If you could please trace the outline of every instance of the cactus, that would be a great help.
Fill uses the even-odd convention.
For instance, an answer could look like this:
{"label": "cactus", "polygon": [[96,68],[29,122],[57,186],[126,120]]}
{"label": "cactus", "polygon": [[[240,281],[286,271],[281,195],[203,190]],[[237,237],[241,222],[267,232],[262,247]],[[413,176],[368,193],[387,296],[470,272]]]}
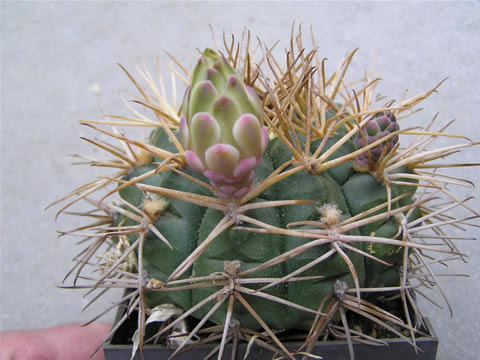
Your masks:
{"label": "cactus", "polygon": [[[166,322],[154,337],[177,344],[177,351],[196,342],[221,341],[217,349],[221,358],[226,342],[244,340],[282,353],[293,359],[281,336],[290,330],[304,335],[304,352],[309,353],[318,337],[344,335],[351,346],[356,317],[363,317],[412,343],[421,330],[422,317],[414,301],[415,289],[421,285],[438,286],[429,263],[465,258],[454,246],[447,227],[459,222],[468,226],[479,215],[463,201],[457,200],[445,186],[470,185],[466,180],[441,176],[442,167],[472,165],[440,163],[436,160],[476,144],[467,139],[432,130],[432,123],[422,129],[401,129],[396,119],[414,114],[415,106],[436,91],[438,87],[400,103],[374,104],[376,80],[368,77],[364,86],[352,93],[343,82],[354,53],[350,54],[331,78],[325,76],[324,62],[316,62],[316,52],[294,47],[302,41],[293,41],[283,69],[266,48],[263,72],[253,63],[255,55],[247,43],[242,56],[233,44],[222,53],[207,48],[192,72],[187,72],[187,92],[181,105],[163,93],[146,70],[141,72],[152,94],[127,73],[143,97],[136,102],[152,110],[156,118],[118,116],[82,123],[119,141],[123,148],[98,140],[89,141],[116,156],[115,160],[86,160],[92,165],[118,168],[114,175],[93,180],[60,200],[66,202],[59,213],[85,199],[95,208],[83,214],[96,221],[64,234],[85,235],[89,243],[67,276],[73,278],[73,287],[83,286],[103,291],[118,286],[129,290],[118,303],[129,305],[122,321],[134,310],[138,310],[138,329],[134,336],[134,353],[147,340],[146,331],[152,322]],[[133,140],[115,130],[109,131],[103,125],[137,125],[153,127],[148,141]],[[77,284],[87,264],[95,266],[99,274],[90,284]],[[438,136],[458,140],[453,146],[426,149]],[[457,220],[450,212],[454,209],[464,210],[469,216]],[[372,341],[370,334],[357,331],[356,341]],[[398,135],[413,138],[403,149]],[[109,246],[106,252],[97,255],[104,244]],[[90,198],[93,193],[101,193],[98,199]]]}

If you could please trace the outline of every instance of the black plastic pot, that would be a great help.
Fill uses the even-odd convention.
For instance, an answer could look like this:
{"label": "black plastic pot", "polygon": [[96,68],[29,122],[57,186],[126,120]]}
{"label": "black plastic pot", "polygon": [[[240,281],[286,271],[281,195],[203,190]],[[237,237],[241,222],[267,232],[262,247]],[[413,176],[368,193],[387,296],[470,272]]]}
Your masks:
{"label": "black plastic pot", "polygon": [[[436,360],[438,341],[433,331],[429,320],[424,319],[428,329],[424,329],[432,336],[416,338],[416,344],[421,350],[416,352],[414,347],[403,339],[385,339],[387,346],[377,346],[357,343],[353,345],[356,360]],[[104,345],[105,360],[131,360],[132,344],[119,344],[120,339],[131,338],[132,329],[127,320],[116,332],[111,341]],[[319,341],[312,351],[314,355],[320,356],[325,360],[345,360],[350,359],[347,341]],[[175,351],[159,345],[144,345],[143,360],[166,360]],[[174,359],[185,360],[203,359],[217,344],[198,346],[187,352],[177,355]],[[272,359],[274,353],[254,345],[250,350],[247,360]],[[243,359],[248,344],[239,344],[237,350],[237,359]],[[231,359],[232,345],[228,344],[225,349],[223,359]],[[297,349],[302,343],[285,343],[289,350]],[[138,351],[135,358],[139,360],[143,358]]]}

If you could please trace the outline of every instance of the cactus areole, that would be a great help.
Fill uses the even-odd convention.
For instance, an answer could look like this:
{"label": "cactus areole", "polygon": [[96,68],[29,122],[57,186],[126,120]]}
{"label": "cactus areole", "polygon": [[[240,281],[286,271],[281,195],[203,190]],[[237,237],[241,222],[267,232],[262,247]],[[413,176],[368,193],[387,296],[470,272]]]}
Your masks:
{"label": "cactus areole", "polygon": [[[220,333],[220,352],[234,336],[250,342],[253,335],[261,337],[260,345],[272,346],[292,359],[278,334],[286,330],[304,331],[307,353],[315,340],[327,333],[351,339],[350,327],[355,327],[354,319],[361,317],[403,338],[406,332],[414,337],[422,320],[411,294],[419,284],[437,285],[428,264],[460,256],[443,226],[456,222],[449,212],[455,208],[472,211],[448,191],[439,190],[448,201],[430,190],[466,182],[440,175],[442,167],[437,160],[475,144],[458,136],[451,139],[465,141],[443,148],[425,149],[445,130],[433,131],[430,123],[426,129],[402,130],[397,119],[417,113],[411,110],[439,87],[411,99],[375,105],[374,91],[377,81],[367,77],[362,88],[350,92],[343,78],[352,59],[353,52],[328,79],[320,61],[313,66],[316,50],[309,53],[298,47],[301,41],[292,41],[285,68],[264,49],[264,71],[254,65],[252,51],[247,45],[244,56],[233,45],[222,53],[207,48],[192,71],[185,74],[187,91],[182,104],[170,104],[147,71],[142,74],[153,91],[151,95],[128,74],[143,96],[142,104],[153,110],[158,122],[141,115],[85,123],[122,143],[122,148],[100,141],[90,141],[118,158],[114,160],[92,160],[90,164],[117,168],[117,173],[82,186],[63,199],[73,198],[61,211],[84,199],[96,207],[82,215],[96,219],[94,223],[68,233],[87,236],[89,244],[70,273],[75,274],[74,286],[85,266],[95,262],[99,275],[89,287],[102,291],[114,286],[130,289],[119,303],[127,303],[129,311],[139,310],[138,329],[134,337],[134,351],[146,340],[146,328],[153,322],[166,322],[157,336],[165,336],[182,348],[199,340],[200,330],[215,337]],[[145,143],[97,125],[118,125],[121,120],[155,128]],[[478,216],[471,213],[461,221],[464,227]],[[97,201],[90,196],[101,189],[108,191]],[[413,137],[408,146],[400,144],[401,135]],[[108,245],[106,252],[98,254],[104,244]],[[433,235],[422,237],[425,231],[433,231]],[[375,335],[365,335],[368,341]]]}

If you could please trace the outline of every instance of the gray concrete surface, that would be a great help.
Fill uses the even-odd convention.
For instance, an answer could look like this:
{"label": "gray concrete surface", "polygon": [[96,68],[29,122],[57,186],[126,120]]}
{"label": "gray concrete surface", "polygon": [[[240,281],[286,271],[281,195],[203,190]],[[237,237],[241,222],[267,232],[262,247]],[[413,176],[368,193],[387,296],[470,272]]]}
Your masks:
{"label": "gray concrete surface", "polygon": [[[133,89],[116,64],[120,62],[132,70],[139,56],[151,64],[164,48],[185,62],[197,49],[212,45],[208,24],[212,24],[219,40],[222,31],[237,34],[246,26],[268,43],[281,40],[280,48],[287,46],[292,21],[303,23],[306,34],[311,25],[318,40],[321,55],[328,57],[328,65],[332,70],[347,52],[359,46],[354,68],[359,74],[375,57],[376,68],[383,80],[379,90],[390,97],[398,97],[407,87],[412,95],[431,87],[445,77],[450,78],[427,103],[419,119],[430,120],[438,110],[441,122],[457,119],[451,130],[480,140],[479,124],[480,7],[478,2],[339,3],[287,2],[202,3],[193,2],[2,2],[1,161],[1,306],[0,329],[38,328],[66,322],[86,320],[98,310],[81,313],[82,292],[61,290],[55,287],[61,280],[77,250],[72,239],[56,238],[56,230],[70,228],[79,223],[77,219],[62,216],[55,224],[54,211],[42,212],[46,205],[92,177],[90,170],[70,166],[71,159],[66,154],[78,153],[91,154],[92,148],[78,138],[94,134],[77,123],[81,119],[99,119],[102,113],[127,113],[118,95],[120,89]],[[469,264],[452,264],[450,272],[470,274],[470,278],[442,278],[442,284],[455,311],[451,318],[448,311],[422,305],[423,311],[431,318],[441,342],[438,360],[478,360],[480,324],[479,318],[480,294],[480,243],[466,242],[458,246],[471,256]],[[463,170],[462,175],[479,183],[480,173],[477,168]],[[461,156],[464,161],[478,161],[477,151],[473,149]],[[467,190],[460,196],[475,195],[474,205],[479,209],[478,190]]]}

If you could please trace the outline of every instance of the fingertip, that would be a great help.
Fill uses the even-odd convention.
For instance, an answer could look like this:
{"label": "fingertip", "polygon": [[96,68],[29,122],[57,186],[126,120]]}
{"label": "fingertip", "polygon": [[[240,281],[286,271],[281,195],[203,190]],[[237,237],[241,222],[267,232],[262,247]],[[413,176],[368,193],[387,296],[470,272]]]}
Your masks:
{"label": "fingertip", "polygon": [[104,323],[93,323],[85,326],[78,324],[71,324],[54,327],[47,330],[49,341],[54,347],[59,359],[86,360],[84,359],[100,360],[104,360],[104,356],[102,344],[106,339],[112,326]]}

